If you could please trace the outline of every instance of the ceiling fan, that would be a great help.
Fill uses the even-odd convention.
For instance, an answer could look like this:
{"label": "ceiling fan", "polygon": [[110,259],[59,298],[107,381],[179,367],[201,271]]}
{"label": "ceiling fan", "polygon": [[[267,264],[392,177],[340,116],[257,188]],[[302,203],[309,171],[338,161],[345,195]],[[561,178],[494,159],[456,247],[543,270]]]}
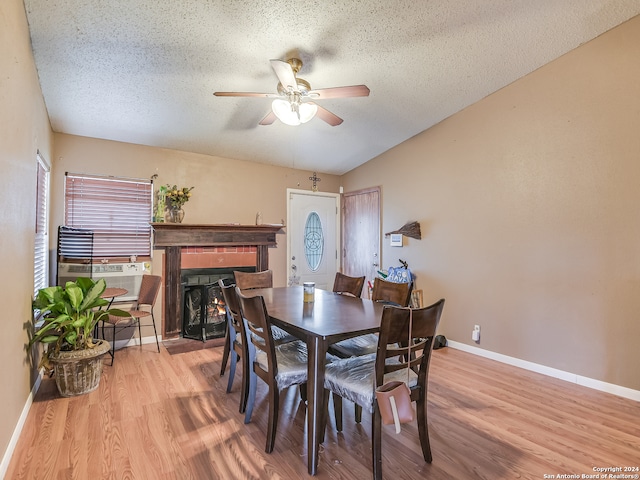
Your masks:
{"label": "ceiling fan", "polygon": [[346,86],[312,90],[309,82],[296,76],[303,64],[299,58],[291,58],[286,61],[275,59],[269,61],[278,78],[277,93],[227,92],[214,92],[214,96],[243,97],[260,97],[275,98],[272,104],[272,110],[258,124],[263,125],[270,125],[278,118],[284,123],[290,125],[297,125],[307,122],[317,115],[320,119],[332,126],[340,125],[344,120],[313,101],[334,98],[357,97],[368,96],[370,92],[369,88],[364,85]]}

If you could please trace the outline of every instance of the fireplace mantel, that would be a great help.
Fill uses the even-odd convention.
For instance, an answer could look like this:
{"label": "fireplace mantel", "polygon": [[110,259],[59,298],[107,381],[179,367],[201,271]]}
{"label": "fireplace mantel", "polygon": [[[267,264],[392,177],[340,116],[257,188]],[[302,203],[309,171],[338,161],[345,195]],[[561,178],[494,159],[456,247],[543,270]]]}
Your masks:
{"label": "fireplace mantel", "polygon": [[182,300],[182,291],[180,282],[181,252],[183,247],[236,246],[257,246],[256,265],[257,271],[268,270],[268,247],[276,247],[276,234],[282,231],[282,225],[256,225],[152,223],[154,234],[154,249],[165,249],[164,270],[164,325],[163,338],[169,338],[179,336],[181,327],[181,316],[180,307]]}
{"label": "fireplace mantel", "polygon": [[281,231],[283,227],[279,225],[247,225],[225,224],[189,224],[167,223],[151,223],[154,231],[154,248],[160,248],[172,246],[233,246],[246,245],[257,246],[261,245],[268,246],[276,246],[276,234]]}

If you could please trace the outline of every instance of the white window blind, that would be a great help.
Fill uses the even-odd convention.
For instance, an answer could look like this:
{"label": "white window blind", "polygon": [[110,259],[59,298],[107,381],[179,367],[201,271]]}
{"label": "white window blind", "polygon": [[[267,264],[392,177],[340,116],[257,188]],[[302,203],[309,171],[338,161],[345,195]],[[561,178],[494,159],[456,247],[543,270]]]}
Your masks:
{"label": "white window blind", "polygon": [[141,256],[151,256],[151,246],[152,184],[149,180],[119,179],[107,177],[94,177],[67,173],[65,180],[65,225],[76,228],[87,229],[93,231],[93,258]]}
{"label": "white window blind", "polygon": [[49,238],[48,234],[49,180],[50,177],[49,168],[38,152],[37,157],[37,179],[36,202],[35,246],[34,253],[34,294],[40,289],[48,286],[48,250]]}

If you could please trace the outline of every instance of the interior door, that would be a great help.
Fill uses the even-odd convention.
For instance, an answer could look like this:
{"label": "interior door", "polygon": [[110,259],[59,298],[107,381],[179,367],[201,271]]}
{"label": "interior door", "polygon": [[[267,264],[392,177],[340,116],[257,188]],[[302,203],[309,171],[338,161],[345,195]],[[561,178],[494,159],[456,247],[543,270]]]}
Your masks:
{"label": "interior door", "polygon": [[340,198],[339,194],[288,189],[288,221],[287,225],[288,285],[300,285],[306,281],[314,281],[317,288],[331,291],[339,262],[338,250],[339,228],[339,212]]}
{"label": "interior door", "polygon": [[343,236],[342,238],[343,252],[342,265],[344,274],[352,276],[359,276],[366,275],[365,286],[363,290],[363,296],[367,297],[368,287],[368,282],[373,283],[381,264],[380,253],[380,187],[345,193],[342,199],[343,204],[342,227]]}

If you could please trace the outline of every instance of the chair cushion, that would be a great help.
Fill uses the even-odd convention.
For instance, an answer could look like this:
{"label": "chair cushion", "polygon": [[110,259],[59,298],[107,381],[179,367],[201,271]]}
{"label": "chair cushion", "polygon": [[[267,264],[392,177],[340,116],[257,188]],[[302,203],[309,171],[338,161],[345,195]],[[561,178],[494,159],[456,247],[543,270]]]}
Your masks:
{"label": "chair cushion", "polygon": [[[299,339],[284,330],[274,325],[271,326],[272,332],[272,336],[275,345],[278,345],[298,340]],[[250,332],[251,337],[251,341],[259,348],[264,348],[264,343],[263,339],[254,333]]]}
{"label": "chair cushion", "polygon": [[351,338],[335,343],[330,346],[330,351],[334,354],[342,358],[353,357],[374,354],[377,350],[378,338],[377,334],[367,334]]}
{"label": "chair cushion", "polygon": [[142,310],[128,310],[127,313],[128,313],[133,317],[140,319],[149,316],[151,316],[152,313],[150,311]]}
{"label": "chair cushion", "polygon": [[[275,347],[278,366],[278,374],[276,377],[276,381],[280,390],[292,385],[305,383],[307,379],[308,359],[308,355],[306,343],[299,340],[282,344]],[[255,360],[263,370],[268,371],[267,354],[256,345]],[[325,359],[327,364],[340,359],[328,353]]]}
{"label": "chair cushion", "polygon": [[134,324],[138,320],[132,316],[121,317],[113,315],[109,315],[102,318],[102,321],[113,325],[128,324]]}
{"label": "chair cushion", "polygon": [[[325,388],[346,399],[358,404],[371,413],[375,410],[373,409],[375,394],[375,364],[376,354],[336,360],[326,365],[325,378]],[[397,381],[407,382],[407,369],[402,369],[385,375],[384,382]],[[410,370],[408,386],[411,387],[417,385],[417,374]],[[389,359],[389,362],[394,362],[394,359]]]}
{"label": "chair cushion", "polygon": [[272,337],[276,345],[293,341],[298,339],[284,330],[274,325],[271,326],[272,333]]}
{"label": "chair cushion", "polygon": [[[289,386],[306,382],[307,376],[307,348],[305,342],[297,341],[285,343],[275,347],[278,367],[278,373],[276,376],[276,381],[280,390]],[[257,346],[255,360],[264,370],[268,371],[267,354]]]}

